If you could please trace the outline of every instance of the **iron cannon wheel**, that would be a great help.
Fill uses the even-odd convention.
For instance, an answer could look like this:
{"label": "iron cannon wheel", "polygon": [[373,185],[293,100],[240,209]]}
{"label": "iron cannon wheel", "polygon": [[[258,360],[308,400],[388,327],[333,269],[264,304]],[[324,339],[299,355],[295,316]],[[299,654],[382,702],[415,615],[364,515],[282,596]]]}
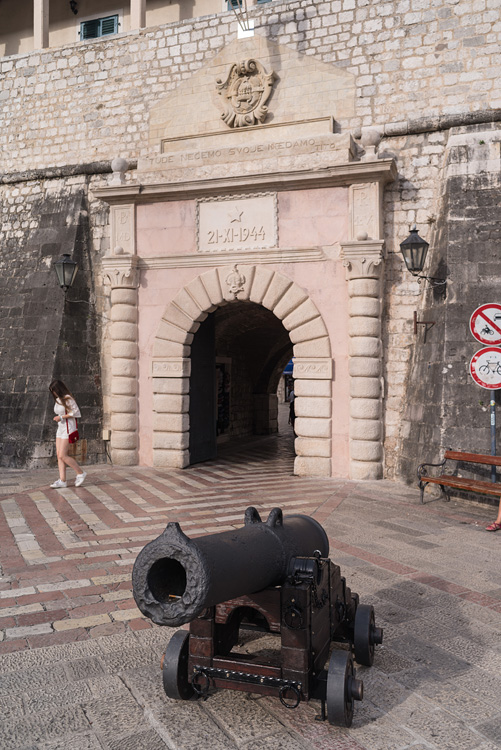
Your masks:
{"label": "iron cannon wheel", "polygon": [[357,607],[354,624],[354,652],[355,660],[360,664],[369,667],[373,665],[374,657],[375,637],[374,639],[375,629],[375,620],[374,609],[372,605],[366,605],[362,604]]}
{"label": "iron cannon wheel", "polygon": [[352,656],[349,652],[336,650],[332,654],[330,659],[327,678],[326,699],[327,716],[329,723],[333,725],[350,727],[353,719],[354,700],[363,700],[363,683],[355,678],[355,673]]}
{"label": "iron cannon wheel", "polygon": [[194,696],[194,690],[188,678],[188,662],[189,632],[182,630],[178,630],[172,637],[167,646],[163,661],[163,684],[166,695],[171,698],[176,699],[187,700]]}

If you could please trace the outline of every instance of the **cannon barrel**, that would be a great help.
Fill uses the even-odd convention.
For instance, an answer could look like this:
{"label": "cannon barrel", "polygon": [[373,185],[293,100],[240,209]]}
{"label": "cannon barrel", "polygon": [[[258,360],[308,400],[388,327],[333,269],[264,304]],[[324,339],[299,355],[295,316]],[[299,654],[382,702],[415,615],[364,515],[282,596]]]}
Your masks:
{"label": "cannon barrel", "polygon": [[243,528],[197,538],[192,540],[184,534],[178,523],[169,523],[162,534],[143,548],[135,561],[132,578],[134,598],[140,611],[158,625],[179,626],[196,618],[207,608],[239,596],[252,594],[268,587],[282,584],[287,577],[290,562],[293,557],[311,557],[318,551],[321,557],[327,557],[329,550],[328,538],[322,526],[312,518],[304,515],[283,516],[280,508],[273,508],[266,522],[262,522],[256,509],[251,507],[245,511],[245,524]]}

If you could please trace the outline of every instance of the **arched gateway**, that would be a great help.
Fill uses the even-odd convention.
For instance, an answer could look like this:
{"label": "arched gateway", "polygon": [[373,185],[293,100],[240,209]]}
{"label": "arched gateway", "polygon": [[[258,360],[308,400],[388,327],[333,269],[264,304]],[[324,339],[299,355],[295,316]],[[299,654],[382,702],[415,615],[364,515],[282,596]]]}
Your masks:
{"label": "arched gateway", "polygon": [[287,331],[293,346],[296,405],[296,450],[295,473],[331,476],[331,394],[332,368],[331,346],[327,329],[316,306],[303,289],[282,274],[262,266],[235,266],[212,269],[197,277],[180,291],[166,308],[153,345],[153,463],[158,466],[187,467],[190,463],[190,408],[189,382],[191,371],[191,344],[198,329],[207,316],[221,306],[237,302],[248,301],[268,309],[280,320]]}
{"label": "arched gateway", "polygon": [[[383,476],[381,300],[382,241],[362,239],[341,243],[339,260],[328,265],[329,277],[320,276],[316,295],[330,314],[328,322],[305,287],[270,265],[220,265],[194,277],[175,292],[166,306],[155,305],[160,312],[152,317],[149,324],[138,325],[138,311],[145,320],[149,317],[146,302],[163,295],[170,271],[152,270],[140,284],[142,271],[150,263],[133,253],[124,254],[121,248],[103,260],[104,281],[111,286],[110,373],[111,450],[114,462],[122,466],[141,463],[182,468],[190,464],[190,380],[194,337],[211,313],[244,305],[258,307],[272,314],[288,333],[294,359],[296,410],[295,473],[308,476],[347,476],[357,479],[375,479]],[[151,459],[140,451],[140,441],[150,446]],[[301,264],[302,278],[308,270]],[[346,270],[347,283],[340,278]]]}
{"label": "arched gateway", "polygon": [[[211,446],[194,445],[194,433],[208,424],[214,433],[214,355],[227,360],[242,376],[242,359],[250,371],[240,378],[246,397],[237,404],[242,415],[240,426],[230,425],[228,435],[272,430],[276,377],[285,355],[293,355],[296,404],[295,474],[375,479],[383,476],[382,350],[381,327],[383,259],[383,187],[398,175],[394,159],[377,154],[380,133],[363,127],[357,139],[331,115],[352,117],[356,92],[350,72],[328,65],[315,64],[288,48],[275,49],[268,38],[258,35],[245,40],[234,39],[210,62],[150,110],[148,137],[133,170],[124,159],[113,159],[109,186],[95,189],[93,194],[110,204],[109,251],[102,263],[103,281],[111,285],[111,325],[103,349],[105,412],[110,415],[112,457],[116,464],[182,467],[211,456]],[[268,79],[275,86],[261,118],[253,122],[222,118],[219,106],[229,70],[273,70],[279,60],[281,73]],[[289,95],[301,79],[300,98]],[[260,352],[258,330],[265,331]]]}

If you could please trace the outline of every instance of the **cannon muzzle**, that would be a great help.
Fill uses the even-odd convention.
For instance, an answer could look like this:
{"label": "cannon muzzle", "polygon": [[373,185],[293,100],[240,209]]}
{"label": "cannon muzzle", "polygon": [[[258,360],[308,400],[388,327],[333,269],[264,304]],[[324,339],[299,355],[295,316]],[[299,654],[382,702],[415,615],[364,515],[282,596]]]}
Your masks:
{"label": "cannon muzzle", "polygon": [[280,508],[273,508],[266,522],[262,522],[256,509],[251,507],[245,511],[245,524],[243,528],[202,537],[192,540],[184,534],[178,523],[169,523],[162,534],[143,548],[135,561],[132,578],[134,598],[140,611],[158,625],[179,626],[193,620],[207,608],[239,596],[252,594],[270,586],[280,585],[286,580],[290,562],[293,557],[312,557],[316,553],[325,558],[329,551],[328,538],[322,526],[312,518],[304,515],[283,516]]}

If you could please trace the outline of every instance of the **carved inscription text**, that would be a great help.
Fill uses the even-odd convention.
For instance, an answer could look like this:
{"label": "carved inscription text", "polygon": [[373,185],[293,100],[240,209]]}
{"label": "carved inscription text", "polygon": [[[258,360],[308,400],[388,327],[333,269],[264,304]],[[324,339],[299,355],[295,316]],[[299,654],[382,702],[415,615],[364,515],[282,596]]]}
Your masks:
{"label": "carved inscription text", "polygon": [[184,377],[189,377],[191,372],[191,360],[188,358],[168,358],[170,359],[154,360],[152,362],[152,375],[155,377],[177,378]]}
{"label": "carved inscription text", "polygon": [[134,246],[135,234],[135,208],[133,204],[128,205],[112,206],[111,211],[111,239],[112,251],[119,247],[127,254],[134,254],[135,250]]}
{"label": "carved inscription text", "polygon": [[213,252],[258,249],[277,246],[278,242],[277,217],[277,203],[276,194],[266,194],[215,199],[202,199],[197,202],[197,220],[198,252]]}

